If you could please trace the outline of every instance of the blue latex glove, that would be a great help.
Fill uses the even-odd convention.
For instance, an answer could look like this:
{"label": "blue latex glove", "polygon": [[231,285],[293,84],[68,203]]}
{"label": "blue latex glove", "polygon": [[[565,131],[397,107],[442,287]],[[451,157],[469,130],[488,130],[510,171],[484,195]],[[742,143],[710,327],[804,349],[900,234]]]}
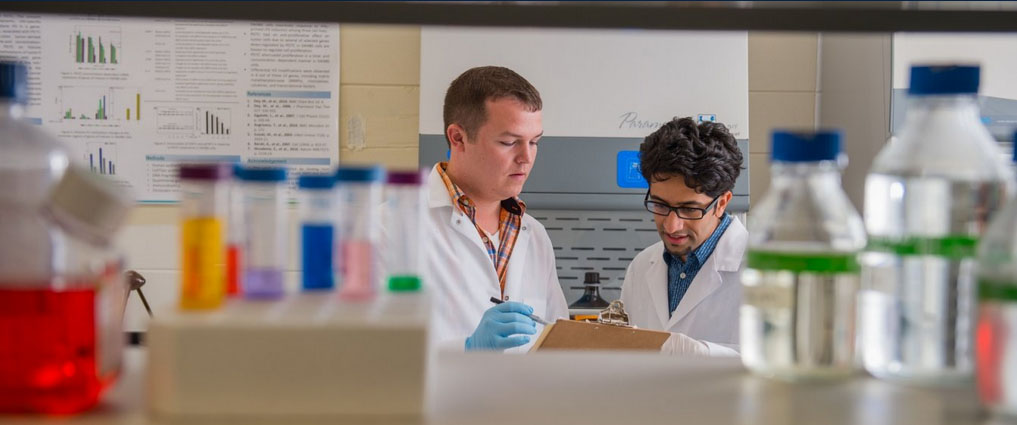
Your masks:
{"label": "blue latex glove", "polygon": [[530,340],[528,336],[536,333],[536,323],[527,316],[533,313],[532,307],[522,303],[510,301],[495,305],[484,313],[479,324],[473,334],[466,340],[465,347],[467,351],[486,350],[502,350],[527,344]]}

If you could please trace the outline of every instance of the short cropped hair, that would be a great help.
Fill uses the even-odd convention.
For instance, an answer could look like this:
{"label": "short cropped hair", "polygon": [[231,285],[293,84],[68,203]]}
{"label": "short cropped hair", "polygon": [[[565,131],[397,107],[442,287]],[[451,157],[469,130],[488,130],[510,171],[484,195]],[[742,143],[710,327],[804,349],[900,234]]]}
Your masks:
{"label": "short cropped hair", "polygon": [[724,124],[715,122],[704,122],[697,124],[692,118],[673,119],[645,138],[640,147],[641,173],[648,182],[656,182],[675,177],[682,177],[686,186],[711,197],[716,197],[733,189],[742,167],[743,156],[737,145],[737,141]]}
{"label": "short cropped hair", "polygon": [[512,97],[521,102],[529,112],[541,111],[542,107],[542,100],[536,88],[520,75],[508,68],[496,66],[484,66],[469,69],[452,81],[445,95],[443,111],[444,128],[446,129],[452,124],[457,124],[463,127],[468,137],[474,137],[478,129],[485,123],[487,118],[486,101]]}

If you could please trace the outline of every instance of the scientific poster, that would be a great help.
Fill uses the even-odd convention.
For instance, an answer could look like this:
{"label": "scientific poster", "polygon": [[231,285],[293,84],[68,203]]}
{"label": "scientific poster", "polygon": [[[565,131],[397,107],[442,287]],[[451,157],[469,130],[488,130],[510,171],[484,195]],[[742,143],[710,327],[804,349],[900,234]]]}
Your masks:
{"label": "scientific poster", "polygon": [[29,63],[30,101],[26,116],[68,144],[76,161],[130,189],[138,200],[157,203],[177,200],[176,164],[180,162],[222,161],[256,165],[281,165],[289,168],[292,176],[302,172],[326,171],[338,162],[339,70],[339,32],[337,24],[210,21],[71,16],[0,14],[0,56]]}

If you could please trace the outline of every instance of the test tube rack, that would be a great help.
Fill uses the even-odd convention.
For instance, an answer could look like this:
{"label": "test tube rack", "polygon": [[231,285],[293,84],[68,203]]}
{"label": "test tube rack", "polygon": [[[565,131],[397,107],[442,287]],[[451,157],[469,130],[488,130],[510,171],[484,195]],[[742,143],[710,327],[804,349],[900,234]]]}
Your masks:
{"label": "test tube rack", "polygon": [[432,358],[428,342],[430,304],[425,294],[385,294],[369,301],[340,301],[333,292],[319,294],[305,293],[272,302],[233,300],[222,309],[206,312],[157,311],[149,329],[148,398],[150,414],[157,419],[176,420],[243,420],[249,418],[317,418],[334,421],[393,421],[415,423],[423,419]]}

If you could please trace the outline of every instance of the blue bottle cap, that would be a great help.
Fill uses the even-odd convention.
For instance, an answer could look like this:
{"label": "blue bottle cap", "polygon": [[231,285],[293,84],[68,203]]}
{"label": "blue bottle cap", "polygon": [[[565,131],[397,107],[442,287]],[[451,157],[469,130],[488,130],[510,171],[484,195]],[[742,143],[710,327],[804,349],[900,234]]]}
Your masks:
{"label": "blue bottle cap", "polygon": [[841,151],[841,130],[807,130],[803,131],[773,130],[772,137],[771,160],[782,162],[811,162],[836,160]]}
{"label": "blue bottle cap", "polygon": [[287,177],[286,169],[281,167],[244,167],[242,171],[241,179],[247,181],[272,182],[285,181]]}
{"label": "blue bottle cap", "polygon": [[962,94],[977,94],[980,80],[980,67],[976,65],[943,65],[939,66],[912,66],[910,72],[910,86],[908,91],[909,95],[939,95]]}
{"label": "blue bottle cap", "polygon": [[339,183],[358,182],[380,182],[384,179],[385,173],[384,169],[379,166],[364,166],[362,167],[350,166],[348,167],[341,167],[337,169],[335,178]]}
{"label": "blue bottle cap", "polygon": [[301,189],[330,189],[334,187],[335,179],[333,175],[329,174],[306,174],[298,177],[298,187]]}
{"label": "blue bottle cap", "polygon": [[5,61],[0,61],[0,98],[11,99],[18,103],[25,103],[27,100],[27,67],[24,63]]}

